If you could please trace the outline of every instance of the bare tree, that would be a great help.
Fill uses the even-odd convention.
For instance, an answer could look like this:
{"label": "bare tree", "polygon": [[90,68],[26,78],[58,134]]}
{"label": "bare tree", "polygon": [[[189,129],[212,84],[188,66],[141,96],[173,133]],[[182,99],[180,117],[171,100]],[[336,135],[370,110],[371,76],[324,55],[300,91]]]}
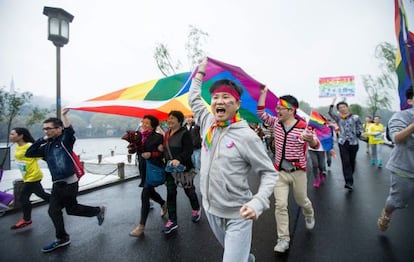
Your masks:
{"label": "bare tree", "polygon": [[170,54],[170,53],[166,44],[160,43],[158,43],[155,49],[154,56],[155,59],[158,67],[161,72],[164,76],[168,76],[176,73],[176,69],[177,70],[181,67],[181,63],[179,60],[175,61],[173,59]]}
{"label": "bare tree", "polygon": [[[200,29],[199,29],[194,26],[190,25],[189,27],[190,29],[185,46],[187,53],[187,57],[189,61],[191,71],[198,63],[201,58],[205,56],[205,53],[202,48],[207,39],[208,34]],[[159,69],[164,76],[168,76],[174,74],[176,74],[176,70],[181,69],[182,63],[178,59],[176,60],[173,58],[166,44],[162,43],[158,43],[155,48],[154,55],[157,65]]]}
{"label": "bare tree", "polygon": [[382,72],[382,74],[378,76],[364,75],[362,77],[362,81],[365,89],[368,95],[367,107],[369,112],[372,117],[374,117],[379,109],[389,109],[391,106],[390,91],[395,89],[395,70],[396,52],[396,48],[391,44],[386,42],[382,42],[376,46],[375,51],[375,56],[379,61],[379,66]]}
{"label": "bare tree", "polygon": [[389,109],[391,105],[390,95],[389,91],[394,88],[393,82],[390,82],[390,78],[388,74],[383,74],[383,75],[376,77],[370,75],[366,75],[362,76],[363,85],[368,95],[368,100],[367,107],[369,112],[372,117],[374,117],[379,109]]}
{"label": "bare tree", "polygon": [[189,25],[190,30],[185,44],[185,48],[187,52],[187,56],[190,66],[190,70],[193,70],[195,66],[199,63],[200,59],[202,59],[206,55],[204,50],[203,49],[204,44],[207,42],[208,34],[209,33],[205,32],[198,28],[192,25]]}

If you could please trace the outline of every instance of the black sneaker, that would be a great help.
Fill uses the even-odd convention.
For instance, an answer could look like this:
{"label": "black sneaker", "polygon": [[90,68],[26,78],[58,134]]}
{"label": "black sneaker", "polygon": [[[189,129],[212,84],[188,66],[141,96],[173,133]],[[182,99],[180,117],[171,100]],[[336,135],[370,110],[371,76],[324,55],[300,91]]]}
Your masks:
{"label": "black sneaker", "polygon": [[103,224],[105,216],[106,208],[105,206],[101,206],[100,208],[100,212],[97,214],[98,224],[100,227]]}
{"label": "black sneaker", "polygon": [[41,251],[45,253],[51,252],[58,248],[66,246],[70,244],[71,242],[69,238],[65,239],[56,240],[47,245],[43,247]]}
{"label": "black sneaker", "polygon": [[349,192],[352,192],[353,190],[353,186],[350,184],[345,184],[344,188],[347,188]]}

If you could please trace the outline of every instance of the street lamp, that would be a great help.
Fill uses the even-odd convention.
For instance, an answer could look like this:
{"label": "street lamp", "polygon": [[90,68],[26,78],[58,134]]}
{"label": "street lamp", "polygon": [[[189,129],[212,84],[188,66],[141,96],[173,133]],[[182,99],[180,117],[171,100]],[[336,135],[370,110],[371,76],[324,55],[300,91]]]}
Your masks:
{"label": "street lamp", "polygon": [[69,23],[73,21],[74,16],[64,10],[60,8],[44,7],[43,12],[44,15],[48,16],[48,40],[52,41],[56,48],[56,82],[56,114],[59,119],[61,116],[61,109],[60,76],[60,48],[67,44],[69,40]]}

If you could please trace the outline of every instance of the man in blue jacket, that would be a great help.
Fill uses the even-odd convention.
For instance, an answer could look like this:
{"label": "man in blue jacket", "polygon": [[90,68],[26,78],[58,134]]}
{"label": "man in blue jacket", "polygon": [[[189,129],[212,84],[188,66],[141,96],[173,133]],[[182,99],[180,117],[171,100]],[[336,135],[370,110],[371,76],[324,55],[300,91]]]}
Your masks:
{"label": "man in blue jacket", "polygon": [[97,217],[99,226],[103,224],[106,209],[104,206],[98,207],[94,207],[78,204],[76,197],[78,192],[78,179],[74,172],[74,164],[70,155],[72,151],[76,138],[74,136],[75,132],[70,123],[66,115],[70,109],[63,109],[62,114],[63,118],[63,122],[57,118],[48,118],[43,123],[43,129],[46,135],[39,139],[29,147],[26,153],[26,157],[41,157],[47,162],[53,183],[48,212],[56,229],[56,240],[47,245],[42,248],[42,252],[50,252],[56,249],[70,244],[70,239],[69,234],[65,231],[62,209],[66,208],[67,214],[72,215],[88,217]]}

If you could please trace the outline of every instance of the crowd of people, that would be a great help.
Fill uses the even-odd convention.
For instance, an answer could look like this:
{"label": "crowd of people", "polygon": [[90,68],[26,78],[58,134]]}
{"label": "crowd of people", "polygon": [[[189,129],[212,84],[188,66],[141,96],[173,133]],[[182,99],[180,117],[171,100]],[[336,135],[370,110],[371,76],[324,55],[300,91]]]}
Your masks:
{"label": "crowd of people", "polygon": [[[280,253],[286,252],[290,246],[288,199],[291,190],[303,215],[306,228],[311,231],[316,224],[314,207],[308,196],[308,177],[313,178],[313,185],[316,189],[323,183],[335,153],[333,140],[337,140],[345,188],[352,193],[354,189],[354,174],[356,157],[361,139],[367,140],[366,151],[370,156],[371,164],[381,168],[385,162],[381,153],[381,146],[384,141],[384,127],[379,116],[367,118],[363,125],[359,116],[352,113],[347,103],[343,101],[336,103],[336,98],[332,101],[324,124],[330,132],[321,134],[296,114],[300,104],[293,95],[279,96],[275,116],[265,112],[265,102],[268,90],[264,85],[261,89],[256,114],[263,124],[255,123],[251,125],[241,118],[239,111],[243,89],[235,83],[227,79],[216,80],[209,89],[211,109],[207,108],[201,97],[201,90],[208,60],[204,59],[199,65],[192,81],[189,93],[189,102],[193,115],[186,118],[182,112],[173,110],[168,115],[167,130],[161,130],[159,119],[152,115],[143,116],[137,138],[127,149],[137,154],[141,192],[141,207],[139,224],[128,234],[133,237],[141,237],[144,233],[152,201],[160,205],[161,217],[167,216],[167,222],[162,228],[163,234],[170,234],[178,229],[177,200],[177,188],[183,188],[193,212],[187,217],[196,224],[204,214],[214,235],[224,250],[223,261],[255,261],[254,255],[250,252],[253,222],[270,206],[270,195],[274,196],[277,241],[273,251]],[[68,215],[96,217],[100,226],[104,222],[106,206],[84,206],[77,202],[78,179],[74,172],[73,160],[70,156],[75,142],[75,132],[67,117],[68,109],[63,109],[62,119],[48,118],[43,123],[44,136],[35,141],[26,128],[14,127],[10,133],[10,139],[17,144],[15,157],[24,181],[20,199],[24,216],[10,228],[15,231],[32,224],[30,195],[34,193],[49,203],[48,213],[55,228],[55,240],[41,249],[45,253],[70,244],[70,237],[65,228],[62,211],[65,207]],[[395,114],[388,124],[389,134],[395,145],[386,166],[392,173],[390,192],[378,221],[379,230],[388,229],[392,214],[396,209],[404,208],[414,189],[414,153],[414,112],[412,108]],[[154,165],[165,171],[165,183],[167,194],[164,199],[147,180],[149,173],[147,165]],[[46,160],[52,178],[53,186],[50,194],[44,191],[40,182],[43,175],[37,164],[38,159]],[[259,176],[260,184],[255,194],[251,191],[248,181],[248,176]],[[193,182],[194,174],[199,174],[201,199],[197,195],[196,187]],[[406,94],[409,104],[414,104],[412,90]],[[185,184],[179,174],[188,174]]]}

